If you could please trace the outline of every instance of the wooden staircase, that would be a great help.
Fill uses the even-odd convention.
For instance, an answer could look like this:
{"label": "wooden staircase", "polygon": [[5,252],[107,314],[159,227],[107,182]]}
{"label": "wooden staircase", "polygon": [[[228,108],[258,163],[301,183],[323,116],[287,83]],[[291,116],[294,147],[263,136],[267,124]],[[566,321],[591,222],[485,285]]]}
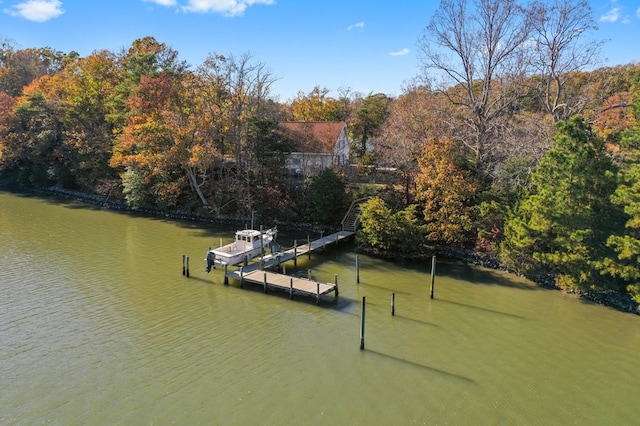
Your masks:
{"label": "wooden staircase", "polygon": [[361,213],[360,204],[369,198],[369,197],[354,200],[349,209],[342,220],[341,225],[342,230],[355,233],[359,223],[359,218]]}

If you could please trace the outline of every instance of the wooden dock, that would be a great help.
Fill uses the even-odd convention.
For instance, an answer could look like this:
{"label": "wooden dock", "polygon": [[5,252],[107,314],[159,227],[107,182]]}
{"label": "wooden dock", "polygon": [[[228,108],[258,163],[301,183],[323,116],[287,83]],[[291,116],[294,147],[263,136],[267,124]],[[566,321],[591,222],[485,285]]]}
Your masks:
{"label": "wooden dock", "polygon": [[225,285],[230,278],[240,280],[241,286],[245,281],[265,286],[263,291],[267,294],[269,287],[289,292],[291,298],[295,294],[315,297],[318,304],[321,296],[335,291],[336,298],[339,294],[337,282],[333,283],[322,282],[266,271],[273,267],[277,267],[286,262],[292,260],[297,264],[297,258],[304,255],[310,255],[311,252],[339,242],[352,236],[355,232],[347,231],[340,231],[313,241],[308,240],[306,244],[300,245],[294,244],[294,247],[285,251],[263,256],[255,262],[241,267],[233,271],[229,271],[227,265],[224,266],[225,274]]}

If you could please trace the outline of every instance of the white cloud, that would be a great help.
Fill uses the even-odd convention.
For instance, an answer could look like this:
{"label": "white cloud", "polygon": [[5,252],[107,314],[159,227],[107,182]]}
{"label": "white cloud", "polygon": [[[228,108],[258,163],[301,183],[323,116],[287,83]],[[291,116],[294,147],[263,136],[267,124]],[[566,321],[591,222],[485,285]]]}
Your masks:
{"label": "white cloud", "polygon": [[365,26],[365,23],[363,22],[358,22],[356,23],[351,25],[346,29],[349,31],[356,29],[363,30]]}
{"label": "white cloud", "polygon": [[275,3],[275,0],[188,0],[186,5],[181,9],[186,12],[207,13],[209,12],[220,13],[230,16],[241,16],[247,8],[256,4],[270,5]]}
{"label": "white cloud", "polygon": [[409,49],[408,48],[404,48],[399,51],[391,52],[390,53],[391,56],[404,56],[408,54],[409,53]]}
{"label": "white cloud", "polygon": [[58,0],[28,0],[17,4],[8,9],[4,9],[5,12],[13,16],[19,16],[31,21],[40,22],[44,22],[57,17],[64,13],[62,6],[62,2]]}
{"label": "white cloud", "polygon": [[177,4],[177,0],[141,0],[144,2],[154,3],[159,5],[162,6],[169,7],[176,6]]}
{"label": "white cloud", "polygon": [[605,22],[612,23],[617,22],[620,18],[621,14],[620,16],[621,9],[619,7],[615,7],[600,17],[600,21]]}

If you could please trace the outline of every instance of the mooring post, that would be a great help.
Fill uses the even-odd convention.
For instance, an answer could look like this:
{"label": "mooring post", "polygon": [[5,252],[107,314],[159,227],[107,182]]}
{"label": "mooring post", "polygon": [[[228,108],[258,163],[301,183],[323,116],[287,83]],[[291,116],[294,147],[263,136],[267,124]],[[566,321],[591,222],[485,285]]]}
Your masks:
{"label": "mooring post", "polygon": [[290,280],[290,299],[294,298],[293,297],[293,277],[291,277]]}
{"label": "mooring post", "polygon": [[364,350],[365,348],[365,318],[366,302],[366,298],[364,295],[362,298],[361,323],[360,334],[360,350]]}
{"label": "mooring post", "polygon": [[186,255],[183,254],[182,257],[182,275],[185,276],[186,274],[186,263],[185,258],[186,260]]}
{"label": "mooring post", "polygon": [[[229,284],[228,271],[228,265],[226,262],[224,265],[224,285],[228,285]],[[242,267],[240,268],[241,280],[241,286],[242,284]]]}
{"label": "mooring post", "polygon": [[297,240],[294,240],[294,267],[297,267],[297,256],[298,258],[297,251]]}
{"label": "mooring post", "polygon": [[308,269],[307,278],[309,280],[311,280],[311,269]]}
{"label": "mooring post", "polygon": [[[241,266],[240,269],[240,287],[243,288],[244,279],[243,274],[243,266]],[[225,265],[225,271],[226,269],[226,263]],[[226,271],[225,273],[225,278],[226,276]],[[228,283],[228,282],[229,281],[225,282]]]}
{"label": "mooring post", "polygon": [[434,254],[432,257],[431,276],[430,294],[430,298],[433,299],[434,297],[434,293],[435,275],[436,257]]}
{"label": "mooring post", "polygon": [[335,290],[336,298],[339,294],[338,283],[338,274],[334,274],[334,278]]}
{"label": "mooring post", "polygon": [[316,304],[319,304],[320,298],[320,283],[318,282],[316,282],[317,289],[317,293]]}
{"label": "mooring post", "polygon": [[359,257],[360,256],[356,255],[356,280],[359,285],[360,281],[360,270],[359,261]]}
{"label": "mooring post", "polygon": [[264,272],[264,292],[266,295],[267,291],[267,274],[268,273]]}
{"label": "mooring post", "polygon": [[219,240],[219,246],[222,247],[223,245],[223,241],[221,237]]}
{"label": "mooring post", "polygon": [[308,234],[307,238],[308,252],[308,258],[310,261],[311,257],[311,246],[310,237]]}
{"label": "mooring post", "polygon": [[283,275],[286,275],[286,264],[283,263],[282,266],[282,271]]}
{"label": "mooring post", "polygon": [[188,279],[190,275],[189,268],[189,256],[186,256],[186,276]]}
{"label": "mooring post", "polygon": [[321,230],[320,233],[320,239],[322,248],[324,249],[326,245],[326,241],[325,241],[323,236],[324,232],[324,230]]}
{"label": "mooring post", "polygon": [[391,304],[391,313],[393,317],[395,314],[395,293],[392,293]]}

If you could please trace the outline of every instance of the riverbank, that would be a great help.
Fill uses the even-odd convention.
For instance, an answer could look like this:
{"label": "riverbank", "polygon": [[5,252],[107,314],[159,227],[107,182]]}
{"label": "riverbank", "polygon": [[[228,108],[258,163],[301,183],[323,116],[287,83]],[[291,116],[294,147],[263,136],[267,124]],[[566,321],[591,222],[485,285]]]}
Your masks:
{"label": "riverbank", "polygon": [[[176,220],[225,225],[243,226],[252,218],[246,217],[218,217],[214,218],[185,211],[168,211],[150,208],[142,209],[132,209],[123,202],[106,197],[57,187],[40,188],[35,191],[87,203],[112,210],[121,211]],[[621,311],[640,315],[640,306],[627,295],[616,292],[587,292],[576,290],[566,292],[575,295],[584,300],[613,308]],[[435,250],[436,255],[465,262],[471,264],[497,270],[502,270],[517,275],[514,271],[509,270],[493,255],[486,253],[447,247],[440,247]],[[277,223],[277,225],[290,230],[323,233],[335,231],[334,229],[306,223]],[[555,279],[551,273],[538,276],[524,276],[542,287],[561,290],[555,285]]]}

